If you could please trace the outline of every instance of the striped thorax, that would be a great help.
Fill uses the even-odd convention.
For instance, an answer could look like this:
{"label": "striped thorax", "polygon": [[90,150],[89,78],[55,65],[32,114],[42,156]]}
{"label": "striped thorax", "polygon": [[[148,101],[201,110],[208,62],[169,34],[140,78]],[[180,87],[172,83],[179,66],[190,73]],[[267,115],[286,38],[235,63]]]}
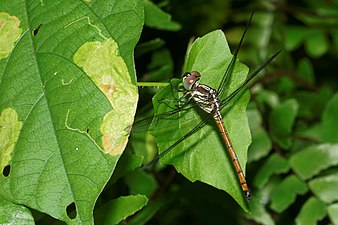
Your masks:
{"label": "striped thorax", "polygon": [[202,109],[208,113],[209,113],[213,112],[214,114],[220,111],[221,102],[218,97],[218,92],[214,89],[208,86],[203,84],[199,84],[198,82],[201,76],[199,72],[194,71],[192,72],[188,72],[184,74],[183,79],[183,84],[185,88],[189,93],[194,100],[199,106]]}

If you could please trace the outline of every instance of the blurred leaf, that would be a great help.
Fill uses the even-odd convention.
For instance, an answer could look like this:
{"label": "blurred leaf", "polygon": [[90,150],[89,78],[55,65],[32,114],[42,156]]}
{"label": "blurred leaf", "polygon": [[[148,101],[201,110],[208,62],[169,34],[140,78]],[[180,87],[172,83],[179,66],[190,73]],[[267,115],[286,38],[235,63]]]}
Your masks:
{"label": "blurred leaf", "polygon": [[[180,21],[184,27],[190,29],[182,29],[182,32],[189,32],[189,36],[196,35],[200,36],[205,34],[213,30],[218,29],[222,26],[227,17],[230,17],[232,10],[231,12],[230,1],[208,0],[210,1],[200,0],[187,1],[177,0],[170,0],[172,7],[171,11],[174,17]],[[246,15],[246,19],[248,19],[250,15]]]}
{"label": "blurred leaf", "polygon": [[305,27],[297,26],[290,26],[286,28],[286,40],[285,44],[286,50],[291,51],[292,51],[299,47],[302,43],[302,42],[305,38],[307,36],[311,33],[311,31]]}
{"label": "blurred leaf", "polygon": [[95,211],[94,216],[95,214],[95,224],[106,225],[112,225],[117,224],[126,219],[127,217],[132,215],[141,209],[147,204],[148,200],[145,196],[141,195],[129,195],[131,196],[126,196],[120,197],[116,199],[111,200],[102,205],[96,210]]}
{"label": "blurred leaf", "polygon": [[257,129],[260,129],[262,124],[262,117],[258,109],[257,109],[255,104],[251,103],[249,103],[247,111],[247,115],[248,117],[250,130],[253,131]]}
{"label": "blurred leaf", "polygon": [[314,197],[312,197],[306,201],[296,218],[296,224],[299,225],[314,225],[318,224],[317,222],[324,218],[327,215],[325,203]]}
{"label": "blurred leaf", "polygon": [[271,149],[272,145],[268,135],[265,130],[261,127],[262,119],[260,114],[258,110],[256,109],[249,109],[251,110],[247,110],[248,120],[249,118],[249,124],[252,135],[252,142],[249,148],[248,155],[248,161],[250,162],[255,161],[267,155]]}
{"label": "blurred leaf", "polygon": [[338,200],[337,192],[338,182],[338,173],[334,173],[329,175],[320,177],[313,179],[309,182],[309,186],[313,193],[320,199],[326,203],[331,203]]}
{"label": "blurred leaf", "polygon": [[154,200],[149,202],[146,207],[145,207],[128,221],[128,225],[143,225],[150,221],[158,211],[171,201],[171,198],[163,195],[163,196],[158,198]]}
{"label": "blurred leaf", "polygon": [[275,223],[273,219],[269,213],[266,209],[264,203],[264,197],[260,192],[258,193],[256,192],[252,202],[251,202],[250,206],[251,210],[251,214],[245,216],[255,221],[257,224],[270,225],[274,225]]}
{"label": "blurred leaf", "polygon": [[308,58],[304,58],[300,60],[297,65],[297,74],[305,80],[310,83],[314,83],[315,81],[315,77],[313,68],[311,62]]}
{"label": "blurred leaf", "polygon": [[[231,158],[228,156],[226,148],[219,136],[219,132],[214,125],[214,121],[211,121],[210,125],[208,124],[188,139],[186,139],[161,159],[161,163],[168,163],[173,164],[178,172],[183,174],[187,178],[192,181],[199,180],[229,193],[239,204],[246,211],[248,211],[247,201],[244,196],[239,183],[236,171],[234,170]],[[223,32],[217,30],[197,39],[192,45],[187,54],[184,71],[198,71],[202,74],[200,83],[209,85],[216,88],[220,82],[232,57]],[[246,112],[246,108],[249,98],[248,92],[242,92],[236,96],[226,108],[222,112],[224,122],[243,170],[245,171],[246,160],[247,156],[247,149],[251,141]],[[202,118],[206,118],[209,114],[199,109],[194,110],[181,110],[179,118],[162,120],[153,125],[154,129],[152,133],[157,139],[160,153],[162,152],[195,127],[200,122]],[[170,111],[172,108],[166,104],[159,104],[165,99],[175,99],[177,94],[169,85],[160,92],[153,99],[156,114]],[[237,62],[233,73],[224,94],[227,95],[233,91],[245,80],[248,70],[246,66]],[[172,82],[179,82],[177,79]],[[211,148],[213,151],[206,151]]]}
{"label": "blurred leaf", "polygon": [[286,177],[280,184],[276,186],[271,194],[271,208],[277,212],[281,212],[288,208],[296,199],[297,194],[304,194],[308,191],[306,184],[295,176],[296,175],[291,175],[287,177]]}
{"label": "blurred leaf", "polygon": [[260,108],[264,109],[266,105],[270,107],[270,108],[274,108],[278,106],[280,103],[279,97],[277,93],[269,90],[260,90],[257,94],[256,98],[258,103],[260,104]]}
{"label": "blurred leaf", "polygon": [[310,33],[312,34],[306,39],[305,44],[305,48],[310,56],[315,57],[313,58],[318,58],[320,57],[327,52],[329,48],[329,44],[323,32],[324,31],[318,30],[315,31]]}
{"label": "blurred leaf", "polygon": [[329,205],[327,209],[329,217],[333,224],[338,224],[338,203],[333,203],[335,204],[331,204],[330,207]]}
{"label": "blurred leaf", "polygon": [[332,32],[333,42],[335,46],[336,50],[338,50],[338,29],[334,29]]}
{"label": "blurred leaf", "polygon": [[248,161],[251,162],[256,161],[268,155],[272,147],[272,144],[270,139],[265,129],[261,128],[252,132],[252,143],[249,148],[248,155]]}
{"label": "blurred leaf", "polygon": [[145,25],[154,28],[162,30],[176,31],[180,29],[181,28],[180,24],[174,21],[172,21],[171,16],[163,11],[157,6],[149,0],[143,0],[144,5],[145,17]]}
{"label": "blurred leaf", "polygon": [[[221,224],[225,218],[233,224],[239,224],[239,221],[244,218],[238,217],[237,211],[242,209],[235,202],[230,195],[227,194],[223,191],[212,187],[201,182],[185,182],[181,187],[178,193],[174,192],[173,194],[179,197],[181,204],[177,205],[174,201],[170,208],[181,208],[181,210],[187,209],[191,212],[191,216],[194,221],[189,220],[189,224],[218,224],[221,220]],[[170,214],[167,216],[171,216]]]}
{"label": "blurred leaf", "polygon": [[34,225],[34,219],[29,209],[21,205],[14,204],[0,197],[0,224],[17,225]]}
{"label": "blurred leaf", "polygon": [[111,178],[111,182],[115,183],[118,179],[133,171],[138,168],[142,165],[143,157],[138,155],[133,155],[124,153],[121,158],[120,158],[113,174]]}
{"label": "blurred leaf", "polygon": [[337,116],[338,114],[338,93],[336,93],[329,101],[326,106],[323,113],[322,120],[320,127],[320,135],[322,142],[338,143],[338,128],[337,130],[338,124]]}
{"label": "blurred leaf", "polygon": [[298,104],[296,100],[294,99],[289,99],[277,106],[273,110],[270,114],[269,117],[269,126],[271,134],[272,139],[279,144],[282,148],[286,149],[290,148],[292,143],[291,134],[293,126],[298,110]]}
{"label": "blurred leaf", "polygon": [[321,171],[330,167],[338,165],[338,144],[321,144],[317,145],[313,145],[308,147],[292,155],[289,161],[291,166],[296,173],[304,180],[306,180],[316,175]]}
{"label": "blurred leaf", "polygon": [[324,1],[322,1],[308,0],[307,3],[311,9],[317,16],[313,15],[313,13],[300,13],[296,14],[296,17],[305,24],[310,27],[321,26],[324,24],[327,26],[337,27],[337,22],[336,17],[338,13],[337,10],[337,3],[334,2],[337,0],[328,1],[330,2]]}
{"label": "blurred leaf", "polygon": [[[0,59],[0,112],[7,108],[11,108],[15,110],[22,125],[18,140],[15,144],[9,167],[9,176],[0,176],[0,195],[14,203],[21,204],[47,214],[68,224],[93,223],[93,209],[98,196],[113,173],[116,164],[127,142],[128,134],[120,125],[133,122],[137,100],[136,78],[134,69],[133,50],[139,38],[143,24],[143,6],[140,0],[130,1],[118,0],[112,1],[94,1],[90,3],[82,1],[53,1],[46,0],[27,3],[20,1],[1,1],[1,10],[16,17],[20,22],[20,29],[24,30],[7,59]],[[72,205],[76,214],[73,219],[66,212]],[[114,132],[119,133],[110,141]],[[113,118],[118,115],[119,121]],[[113,140],[124,140],[119,143]]]}
{"label": "blurred leaf", "polygon": [[169,79],[169,78],[173,76],[173,71],[174,65],[172,57],[168,49],[162,49],[154,52],[151,57],[151,61],[147,68],[148,73],[147,73],[145,78],[141,80],[143,81],[163,81],[163,79],[166,83]]}
{"label": "blurred leaf", "polygon": [[141,57],[142,56],[147,53],[154,51],[159,48],[164,46],[165,42],[165,41],[159,38],[156,38],[152,40],[146,42],[140,43],[136,46],[135,53],[135,58]]}
{"label": "blurred leaf", "polygon": [[254,185],[259,188],[261,189],[269,180],[270,176],[274,174],[279,174],[288,172],[290,168],[288,161],[281,156],[275,153],[268,158],[260,168],[256,175],[256,176],[254,180]]}
{"label": "blurred leaf", "polygon": [[149,196],[156,190],[158,186],[157,182],[154,177],[150,174],[142,172],[141,172],[137,170],[137,171],[134,172],[125,177],[125,182],[129,188],[131,194],[140,194],[144,195]]}
{"label": "blurred leaf", "polygon": [[278,80],[278,82],[275,87],[274,90],[275,91],[281,95],[288,95],[292,94],[292,93],[296,88],[296,84],[295,80],[294,80],[289,77],[285,76],[281,76]]}
{"label": "blurred leaf", "polygon": [[[327,103],[332,96],[332,93],[326,88],[320,88],[319,90],[314,92],[306,91],[297,91],[293,93],[293,97],[298,100],[297,101],[299,105],[300,110],[299,111],[299,117],[302,117],[308,119],[318,120],[318,118],[322,117],[323,112],[325,109]],[[319,132],[316,136],[320,136]]]}

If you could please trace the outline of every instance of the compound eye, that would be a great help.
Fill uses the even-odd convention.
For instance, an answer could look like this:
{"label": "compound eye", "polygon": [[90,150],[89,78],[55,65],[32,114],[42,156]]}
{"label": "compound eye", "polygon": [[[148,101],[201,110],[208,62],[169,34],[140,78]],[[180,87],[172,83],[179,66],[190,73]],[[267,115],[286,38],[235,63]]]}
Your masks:
{"label": "compound eye", "polygon": [[200,76],[200,74],[198,72],[194,71],[190,73],[189,72],[185,73],[183,77],[183,83],[186,90],[191,90],[194,84],[199,80]]}
{"label": "compound eye", "polygon": [[200,73],[196,71],[192,71],[191,74],[192,77],[193,75],[196,79],[197,81],[201,76],[201,74]]}
{"label": "compound eye", "polygon": [[191,75],[191,73],[190,72],[186,72],[183,74],[183,78],[184,78]]}

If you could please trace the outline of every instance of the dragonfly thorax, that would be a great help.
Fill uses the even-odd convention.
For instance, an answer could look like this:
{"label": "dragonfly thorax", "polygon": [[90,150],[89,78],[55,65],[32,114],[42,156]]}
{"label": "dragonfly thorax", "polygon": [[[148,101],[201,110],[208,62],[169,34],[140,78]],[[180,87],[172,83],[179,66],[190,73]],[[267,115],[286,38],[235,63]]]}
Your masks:
{"label": "dragonfly thorax", "polygon": [[194,100],[199,106],[200,108],[209,113],[213,113],[219,115],[219,111],[221,106],[221,102],[218,96],[218,92],[214,89],[207,85],[201,84],[198,83],[198,79],[199,80],[201,76],[199,72],[194,71],[192,72],[188,72],[184,74],[183,79],[183,83],[185,88],[189,93]]}

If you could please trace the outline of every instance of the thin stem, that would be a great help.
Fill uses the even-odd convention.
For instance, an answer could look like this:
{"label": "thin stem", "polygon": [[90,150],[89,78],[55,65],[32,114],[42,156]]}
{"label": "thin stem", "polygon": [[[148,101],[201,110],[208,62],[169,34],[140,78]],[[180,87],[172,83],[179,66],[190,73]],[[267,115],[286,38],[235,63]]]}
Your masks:
{"label": "thin stem", "polygon": [[140,87],[164,87],[168,85],[169,85],[169,83],[157,82],[137,82],[137,86]]}

